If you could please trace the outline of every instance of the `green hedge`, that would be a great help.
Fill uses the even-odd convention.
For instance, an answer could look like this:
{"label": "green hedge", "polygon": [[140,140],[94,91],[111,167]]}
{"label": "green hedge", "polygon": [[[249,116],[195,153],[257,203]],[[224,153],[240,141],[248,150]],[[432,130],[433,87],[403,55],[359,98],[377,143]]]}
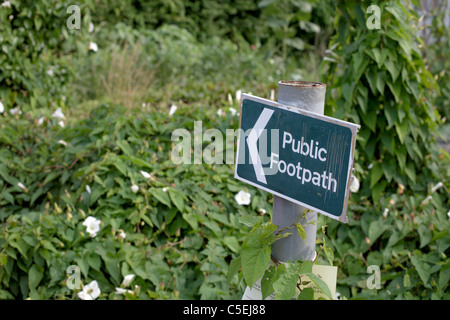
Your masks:
{"label": "green hedge", "polygon": [[[134,295],[127,294],[128,298],[207,299],[238,298],[241,291],[236,281],[229,287],[226,276],[229,261],[238,252],[241,240],[247,229],[239,220],[251,219],[260,207],[269,211],[267,195],[251,188],[252,202],[250,206],[239,206],[233,196],[244,187],[232,178],[232,167],[225,165],[174,165],[168,156],[172,147],[171,132],[180,126],[192,130],[194,118],[213,118],[214,110],[202,109],[190,115],[187,108],[179,108],[171,119],[166,113],[150,111],[127,113],[125,109],[114,105],[102,105],[93,110],[87,119],[76,120],[66,114],[65,127],[61,128],[51,114],[45,114],[43,123],[27,114],[0,117],[0,208],[0,298],[67,299],[76,297],[77,290],[71,290],[65,285],[69,275],[65,272],[70,265],[80,266],[83,286],[96,279],[101,291],[100,298],[121,298],[114,293],[126,274],[136,274],[133,284],[139,286]],[[238,117],[229,115],[203,125],[223,129],[237,127]],[[89,235],[83,223],[88,215],[101,220],[100,230],[94,238]],[[140,171],[145,171],[152,175],[151,179],[145,178]],[[134,184],[140,188],[136,194],[130,187]],[[122,232],[126,233],[126,239],[121,239]]]}

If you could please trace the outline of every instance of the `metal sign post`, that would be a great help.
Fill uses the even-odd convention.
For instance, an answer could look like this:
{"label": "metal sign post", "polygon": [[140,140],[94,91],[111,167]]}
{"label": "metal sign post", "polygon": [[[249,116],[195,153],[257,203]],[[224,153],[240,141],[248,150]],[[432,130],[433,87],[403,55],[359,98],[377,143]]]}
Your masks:
{"label": "metal sign post", "polygon": [[[278,102],[295,107],[299,109],[310,111],[322,115],[324,114],[324,105],[325,101],[326,85],[321,83],[311,82],[280,81],[278,84]],[[272,256],[279,261],[313,260],[315,256],[315,247],[317,228],[317,224],[306,224],[306,221],[299,221],[304,227],[306,234],[306,241],[303,241],[299,235],[294,232],[288,237],[279,240],[274,243],[271,248]],[[306,208],[278,196],[274,196],[273,203],[273,223],[281,228],[288,226],[301,217]],[[317,221],[317,212],[309,211],[305,217],[310,221]]]}

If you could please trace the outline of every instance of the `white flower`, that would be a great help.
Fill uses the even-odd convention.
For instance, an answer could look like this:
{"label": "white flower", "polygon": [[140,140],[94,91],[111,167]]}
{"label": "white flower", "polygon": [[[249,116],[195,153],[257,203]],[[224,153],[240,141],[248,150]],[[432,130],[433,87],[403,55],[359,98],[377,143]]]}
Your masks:
{"label": "white flower", "polygon": [[86,232],[88,232],[89,233],[91,237],[95,237],[100,229],[100,226],[101,220],[99,220],[91,216],[88,216],[83,223],[84,226],[86,226]]}
{"label": "white flower", "polygon": [[450,209],[447,213],[448,218],[450,218]]}
{"label": "white flower", "polygon": [[218,109],[217,114],[219,117],[223,116],[223,110],[222,109]]}
{"label": "white flower", "polygon": [[383,218],[387,218],[387,217],[389,210],[388,208],[385,208],[383,214]]}
{"label": "white flower", "polygon": [[89,24],[89,30],[88,28],[89,33],[92,33],[94,30],[94,25],[91,21]]}
{"label": "white flower", "polygon": [[444,183],[440,182],[434,186],[431,190],[431,194],[432,193],[436,192],[439,188],[443,187],[443,184]]}
{"label": "white flower", "polygon": [[11,8],[11,2],[9,1],[4,1],[1,5],[2,7],[7,8]]}
{"label": "white flower", "polygon": [[372,169],[373,165],[373,163],[370,163],[368,167],[369,170]]}
{"label": "white flower", "polygon": [[133,294],[135,293],[131,290],[124,289],[122,288],[116,287],[115,290],[116,290],[115,293],[116,294],[118,295],[127,293],[132,294]]}
{"label": "white flower", "polygon": [[11,115],[19,114],[20,116],[22,113],[22,112],[19,107],[15,107],[17,108],[10,109],[9,111]]}
{"label": "white flower", "polygon": [[0,100],[0,113],[1,115],[4,111],[4,106],[2,102]]}
{"label": "white flower", "polygon": [[90,42],[89,45],[89,50],[93,50],[91,51],[97,52],[98,50],[98,45],[94,42]]}
{"label": "white flower", "polygon": [[139,190],[139,186],[138,186],[134,184],[131,186],[131,188],[133,193],[137,193]]}
{"label": "white flower", "polygon": [[84,286],[82,291],[78,293],[78,297],[83,300],[95,300],[99,296],[101,292],[99,288],[98,284],[96,280],[95,280]]}
{"label": "white flower", "polygon": [[57,119],[65,119],[65,117],[63,113],[62,112],[61,108],[59,108],[52,114],[52,118]]}
{"label": "white flower", "polygon": [[233,102],[232,95],[229,93],[228,92],[227,98],[229,103],[232,104],[233,104]]}
{"label": "white flower", "polygon": [[358,192],[360,185],[359,181],[356,176],[355,177],[352,173],[351,180],[350,191],[354,193],[357,192]]}
{"label": "white flower", "polygon": [[18,182],[17,186],[23,190],[26,191],[27,189],[24,184],[23,184],[20,182]]}
{"label": "white flower", "polygon": [[164,192],[167,192],[168,188],[166,187],[162,188],[163,193]]}
{"label": "white flower", "polygon": [[178,107],[176,105],[172,105],[169,111],[169,116],[173,116],[171,115],[175,114],[176,111]]}
{"label": "white flower", "polygon": [[241,100],[242,90],[237,90],[235,94],[235,97],[237,101],[240,101]]}
{"label": "white flower", "polygon": [[126,233],[122,230],[120,230],[117,236],[119,237],[117,238],[124,239],[126,238]]}
{"label": "white flower", "polygon": [[229,109],[230,112],[233,116],[237,114],[237,110],[231,107]]}
{"label": "white flower", "polygon": [[240,190],[235,196],[235,199],[239,205],[246,205],[250,204],[251,198],[251,197],[250,193],[244,191],[244,190]]}
{"label": "white flower", "polygon": [[58,144],[64,145],[66,147],[67,146],[67,142],[66,142],[63,140],[58,140]]}
{"label": "white flower", "polygon": [[257,210],[260,214],[264,214],[262,215],[266,214],[266,210],[262,208],[260,208]]}
{"label": "white flower", "polygon": [[49,69],[45,72],[50,76],[54,76],[54,72],[52,68]]}
{"label": "white flower", "polygon": [[430,196],[429,194],[421,203],[422,206],[427,204],[432,198],[431,194]]}
{"label": "white flower", "polygon": [[129,286],[133,279],[134,279],[135,275],[134,274],[130,274],[125,276],[123,282],[122,281],[122,286],[126,286],[125,287]]}
{"label": "white flower", "polygon": [[150,179],[151,177],[151,176],[148,172],[144,171],[141,170],[140,173],[145,177],[143,178]]}
{"label": "white flower", "polygon": [[86,188],[86,192],[89,192],[87,193],[91,194],[91,189],[89,185],[86,185],[85,190]]}
{"label": "white flower", "polygon": [[40,117],[38,120],[38,125],[40,126],[44,123],[45,117]]}
{"label": "white flower", "polygon": [[58,122],[58,125],[63,128],[65,127],[65,124],[63,120],[62,120]]}

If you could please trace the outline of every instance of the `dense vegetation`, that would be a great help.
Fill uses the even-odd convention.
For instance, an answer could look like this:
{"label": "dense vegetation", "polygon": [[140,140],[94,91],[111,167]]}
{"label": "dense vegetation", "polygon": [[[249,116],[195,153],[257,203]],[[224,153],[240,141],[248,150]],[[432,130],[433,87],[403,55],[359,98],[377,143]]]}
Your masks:
{"label": "dense vegetation", "polygon": [[[237,90],[268,98],[280,79],[321,81],[327,84],[326,114],[361,124],[356,153],[355,173],[362,187],[351,197],[348,225],[318,217],[317,251],[326,243],[328,249],[320,252],[317,263],[338,265],[337,291],[343,299],[449,299],[450,156],[435,143],[450,114],[448,80],[449,30],[442,25],[445,15],[437,11],[432,24],[425,29],[438,41],[426,41],[418,37],[418,2],[381,1],[381,28],[373,30],[366,27],[368,3],[357,1],[276,0],[250,1],[97,1],[35,1],[28,3],[11,0],[0,5],[0,299],[77,299],[94,279],[100,290],[98,299],[241,299],[245,286],[239,269],[227,271],[254,235],[271,229],[272,195],[234,180],[232,164],[175,165],[171,159],[172,133],[180,127],[194,133],[194,121],[202,120],[202,131],[215,127],[222,132],[239,127]],[[378,265],[381,271],[381,289],[367,289],[367,266]],[[68,266],[79,266],[82,287],[70,289]],[[68,6],[78,5],[81,19],[79,28],[70,29],[68,20],[75,13]],[[235,196],[241,189],[251,194],[248,206],[237,201]],[[123,280],[135,274],[131,284]]]}

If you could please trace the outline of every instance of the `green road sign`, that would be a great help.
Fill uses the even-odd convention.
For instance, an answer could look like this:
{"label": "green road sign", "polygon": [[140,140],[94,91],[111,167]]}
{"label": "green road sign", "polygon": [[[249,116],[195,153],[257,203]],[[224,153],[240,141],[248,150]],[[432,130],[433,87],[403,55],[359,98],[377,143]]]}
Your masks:
{"label": "green road sign", "polygon": [[355,124],[284,105],[268,100],[245,94],[242,97],[240,121],[240,134],[236,159],[235,178],[320,213],[343,222],[347,222],[346,213],[349,194],[349,189],[356,139],[356,133],[360,126]]}

